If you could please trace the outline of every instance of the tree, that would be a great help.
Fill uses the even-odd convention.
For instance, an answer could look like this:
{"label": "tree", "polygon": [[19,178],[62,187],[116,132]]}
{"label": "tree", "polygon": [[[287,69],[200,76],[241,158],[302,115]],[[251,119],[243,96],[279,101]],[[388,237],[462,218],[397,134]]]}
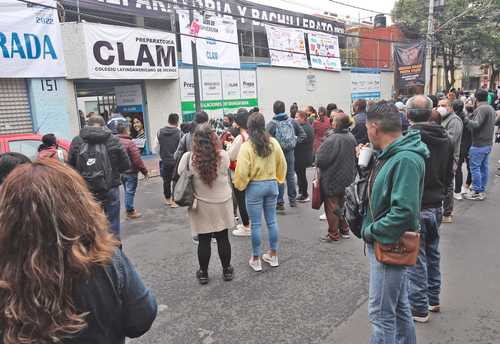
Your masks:
{"label": "tree", "polygon": [[[498,44],[495,38],[498,34],[498,27],[494,30],[479,19],[494,8],[499,9],[500,0],[446,0],[444,7],[438,8],[435,17],[435,29],[433,36],[434,50],[437,56],[442,57],[445,74],[446,89],[453,87],[455,82],[455,72],[458,67],[460,59],[473,51],[481,50],[481,61],[485,55],[483,49],[492,50],[487,55],[498,59]],[[397,23],[408,38],[417,39],[425,39],[427,35],[428,0],[398,0],[392,12],[393,20]],[[481,32],[482,38],[478,43],[470,43],[476,39],[474,36]],[[493,25],[498,25],[498,21],[489,23]],[[498,73],[498,68],[493,69]],[[482,26],[481,30],[477,29]]]}

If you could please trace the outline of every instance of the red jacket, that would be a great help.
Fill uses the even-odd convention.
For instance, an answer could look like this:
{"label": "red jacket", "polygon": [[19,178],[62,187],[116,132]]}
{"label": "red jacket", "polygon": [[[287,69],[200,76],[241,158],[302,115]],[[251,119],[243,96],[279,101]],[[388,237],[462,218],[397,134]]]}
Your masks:
{"label": "red jacket", "polygon": [[331,127],[330,121],[328,117],[326,115],[323,119],[323,123],[319,120],[315,120],[313,124],[314,132],[315,136],[314,141],[313,150],[316,154],[327,133]]}
{"label": "red jacket", "polygon": [[145,176],[149,173],[141,157],[140,151],[136,145],[132,140],[130,136],[122,134],[118,135],[120,142],[127,153],[131,162],[131,169],[124,173],[138,173],[139,171]]}

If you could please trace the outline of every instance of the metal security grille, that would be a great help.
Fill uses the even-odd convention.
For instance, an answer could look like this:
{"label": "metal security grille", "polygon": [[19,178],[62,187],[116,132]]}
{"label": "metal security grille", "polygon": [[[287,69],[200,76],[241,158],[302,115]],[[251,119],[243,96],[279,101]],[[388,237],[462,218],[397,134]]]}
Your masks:
{"label": "metal security grille", "polygon": [[0,134],[6,134],[29,133],[33,131],[33,126],[30,114],[30,107],[27,87],[25,79],[0,79]]}

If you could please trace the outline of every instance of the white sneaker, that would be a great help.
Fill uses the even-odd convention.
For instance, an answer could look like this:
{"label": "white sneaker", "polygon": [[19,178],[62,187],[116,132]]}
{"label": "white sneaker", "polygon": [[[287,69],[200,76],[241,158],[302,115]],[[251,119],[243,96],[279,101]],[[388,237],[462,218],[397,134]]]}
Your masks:
{"label": "white sneaker", "polygon": [[279,265],[278,258],[277,254],[276,256],[271,256],[271,255],[267,253],[262,256],[262,258],[263,260],[269,264],[270,264],[271,267],[278,267]]}
{"label": "white sneaker", "polygon": [[249,261],[249,264],[252,269],[257,272],[261,272],[262,270],[262,266],[261,261],[260,259],[254,260],[252,256]]}
{"label": "white sneaker", "polygon": [[467,193],[469,192],[469,188],[468,188],[464,186],[462,186],[461,191],[461,193],[462,195]]}
{"label": "white sneaker", "polygon": [[485,192],[481,192],[480,195],[480,200],[485,200],[486,198],[486,193]]}
{"label": "white sneaker", "polygon": [[463,200],[463,196],[462,193],[454,193],[454,196],[453,196],[455,200],[459,200],[457,201]]}
{"label": "white sneaker", "polygon": [[251,236],[251,232],[250,228],[248,228],[240,224],[239,224],[236,229],[232,232],[233,236],[242,237],[249,237]]}
{"label": "white sneaker", "polygon": [[319,219],[322,221],[326,221],[327,219],[326,214],[321,214],[323,215],[320,215]]}

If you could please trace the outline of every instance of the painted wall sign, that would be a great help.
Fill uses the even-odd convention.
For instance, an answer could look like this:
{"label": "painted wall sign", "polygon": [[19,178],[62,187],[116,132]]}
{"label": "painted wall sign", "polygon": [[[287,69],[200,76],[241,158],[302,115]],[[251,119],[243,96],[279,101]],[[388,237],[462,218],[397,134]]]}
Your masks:
{"label": "painted wall sign", "polygon": [[123,27],[107,25],[84,23],[84,29],[88,66],[88,75],[90,79],[178,79],[178,74],[175,34],[159,31]]}
{"label": "painted wall sign", "polygon": [[59,20],[56,9],[56,1],[50,0],[34,0],[34,2],[45,6],[30,5],[26,3],[14,0],[1,0],[0,5],[0,77],[9,78],[65,77],[65,69]]}
{"label": "painted wall sign", "polygon": [[340,71],[342,70],[338,37],[336,36],[325,34],[309,32],[308,35],[309,49],[311,64],[312,68],[333,71]]}
{"label": "painted wall sign", "polygon": [[308,68],[309,64],[307,59],[305,41],[305,35],[303,30],[271,26],[266,26],[267,35],[271,64],[277,66],[301,68]]}
{"label": "painted wall sign", "polygon": [[358,99],[373,100],[377,100],[381,98],[381,75],[379,70],[375,69],[351,69],[351,93],[353,101]]}

